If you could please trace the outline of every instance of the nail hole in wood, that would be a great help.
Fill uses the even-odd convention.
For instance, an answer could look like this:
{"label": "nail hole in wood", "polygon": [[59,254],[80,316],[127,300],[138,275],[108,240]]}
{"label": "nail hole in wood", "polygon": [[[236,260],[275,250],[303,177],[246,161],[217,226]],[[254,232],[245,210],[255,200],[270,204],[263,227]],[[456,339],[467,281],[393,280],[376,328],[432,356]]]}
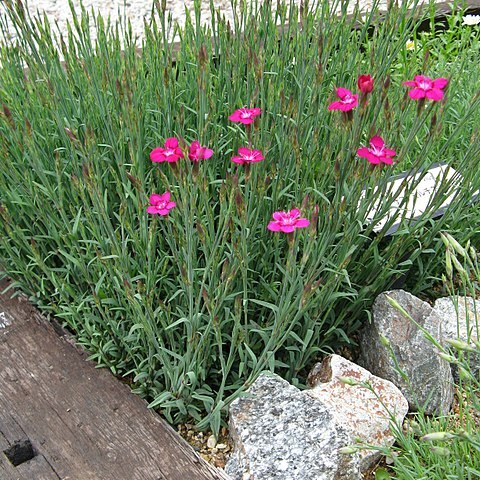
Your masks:
{"label": "nail hole in wood", "polygon": [[31,443],[29,439],[21,440],[14,443],[7,449],[3,451],[8,459],[15,467],[21,464],[30,460],[35,456],[35,452]]}

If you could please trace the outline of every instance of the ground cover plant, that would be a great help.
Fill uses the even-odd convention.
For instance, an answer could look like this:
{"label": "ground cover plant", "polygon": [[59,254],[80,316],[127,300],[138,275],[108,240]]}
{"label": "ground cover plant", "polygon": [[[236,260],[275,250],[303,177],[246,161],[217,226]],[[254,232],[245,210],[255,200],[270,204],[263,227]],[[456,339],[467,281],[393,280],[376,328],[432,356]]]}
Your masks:
{"label": "ground cover plant", "polygon": [[[1,48],[0,95],[3,113],[0,119],[0,264],[41,309],[60,318],[92,354],[91,358],[130,380],[135,390],[174,423],[194,418],[200,428],[219,429],[229,403],[267,368],[302,386],[305,370],[317,356],[346,342],[368,315],[373,298],[408,271],[413,293],[427,289],[442,269],[437,253],[442,229],[454,233],[460,242],[478,243],[479,208],[470,205],[472,192],[480,188],[478,140],[480,73],[471,50],[478,52],[478,32],[460,36],[453,56],[431,49],[431,39],[416,34],[422,18],[419,10],[391,5],[384,19],[376,13],[345,15],[347,2],[336,4],[343,16],[326,1],[315,7],[238,5],[233,25],[216,16],[211,27],[202,26],[199,2],[183,28],[173,25],[158,1],[146,27],[140,55],[127,21],[112,24],[85,11],[75,16],[66,36],[56,32],[46,19],[30,18],[20,2],[6,2],[6,13],[16,30],[18,40],[12,43],[5,32]],[[439,161],[449,164],[464,176],[440,177],[422,219],[409,223],[402,208],[429,166]],[[419,174],[416,180],[393,190],[389,177],[403,171]],[[399,229],[387,236],[395,215],[377,230],[391,206],[398,212]],[[433,222],[432,215],[450,194],[454,197],[444,215]],[[89,34],[89,23],[95,25],[96,41]],[[406,48],[413,38],[415,50]],[[169,41],[178,36],[178,47]]]}

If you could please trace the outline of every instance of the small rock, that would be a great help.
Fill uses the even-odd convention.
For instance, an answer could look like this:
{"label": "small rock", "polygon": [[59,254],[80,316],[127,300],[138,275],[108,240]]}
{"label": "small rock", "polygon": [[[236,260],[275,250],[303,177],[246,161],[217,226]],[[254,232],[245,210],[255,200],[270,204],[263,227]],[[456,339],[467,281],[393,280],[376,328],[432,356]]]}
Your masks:
{"label": "small rock", "polygon": [[207,443],[207,447],[211,449],[215,448],[217,444],[217,441],[214,435],[210,435],[208,438]]}
{"label": "small rock", "polygon": [[227,445],[223,443],[220,443],[216,445],[216,448],[219,450],[223,450],[227,449]]}

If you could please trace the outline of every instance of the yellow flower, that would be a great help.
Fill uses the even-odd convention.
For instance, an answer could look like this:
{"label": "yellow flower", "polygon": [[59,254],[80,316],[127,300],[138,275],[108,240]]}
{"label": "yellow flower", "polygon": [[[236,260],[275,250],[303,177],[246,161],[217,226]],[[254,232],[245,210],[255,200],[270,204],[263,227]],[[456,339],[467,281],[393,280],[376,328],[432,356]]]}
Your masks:
{"label": "yellow flower", "polygon": [[406,49],[411,51],[415,50],[415,43],[414,41],[409,39],[406,43]]}

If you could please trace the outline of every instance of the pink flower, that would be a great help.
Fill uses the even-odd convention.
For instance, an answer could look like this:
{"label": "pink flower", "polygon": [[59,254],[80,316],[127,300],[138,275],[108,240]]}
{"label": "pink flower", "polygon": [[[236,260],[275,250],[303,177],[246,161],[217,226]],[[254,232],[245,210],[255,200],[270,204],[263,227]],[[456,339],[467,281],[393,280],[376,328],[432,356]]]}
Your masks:
{"label": "pink flower", "polygon": [[431,78],[421,75],[415,76],[413,81],[406,81],[401,84],[415,88],[409,91],[409,95],[412,99],[417,100],[427,98],[436,101],[440,101],[444,96],[443,90],[448,84],[448,79],[444,78],[431,79]]}
{"label": "pink flower", "polygon": [[228,117],[230,121],[234,122],[238,122],[246,125],[254,123],[254,117],[258,116],[262,113],[260,108],[254,108],[250,109],[246,108],[237,109],[233,114]]}
{"label": "pink flower", "polygon": [[264,160],[264,156],[260,150],[251,150],[245,147],[238,148],[238,155],[240,156],[235,156],[231,159],[233,163],[240,164],[247,164],[259,162]]}
{"label": "pink flower", "polygon": [[374,165],[384,163],[390,165],[394,163],[392,157],[396,155],[396,151],[386,148],[385,147],[385,143],[383,139],[379,136],[373,136],[370,141],[370,147],[372,148],[363,147],[357,150],[357,155],[363,158],[366,158],[368,162]]}
{"label": "pink flower", "polygon": [[267,227],[270,231],[278,232],[280,231],[286,233],[292,233],[295,229],[308,227],[310,225],[310,221],[305,218],[300,218],[300,210],[296,209],[292,209],[286,212],[282,211],[278,211],[273,213],[273,221],[270,221]]}
{"label": "pink flower", "polygon": [[357,84],[359,89],[363,94],[367,94],[372,92],[374,87],[374,79],[369,75],[360,75],[358,78]]}
{"label": "pink flower", "polygon": [[169,211],[176,206],[176,203],[170,201],[170,197],[171,193],[168,191],[161,195],[157,194],[152,194],[149,198],[150,205],[147,209],[147,212],[151,214],[158,214],[162,216],[168,215]]}
{"label": "pink flower", "polygon": [[213,154],[213,150],[209,149],[206,147],[202,147],[198,141],[193,141],[189,149],[189,153],[188,156],[190,160],[198,162],[200,160],[207,159],[211,158]]}
{"label": "pink flower", "polygon": [[179,145],[178,139],[171,137],[167,138],[163,147],[158,147],[152,150],[150,157],[152,161],[160,163],[165,162],[173,163],[177,161],[184,156],[182,151]]}
{"label": "pink flower", "polygon": [[357,106],[358,102],[358,94],[354,94],[350,91],[344,88],[336,88],[336,93],[340,100],[332,102],[328,107],[328,110],[339,110],[343,112],[347,112],[353,109]]}

